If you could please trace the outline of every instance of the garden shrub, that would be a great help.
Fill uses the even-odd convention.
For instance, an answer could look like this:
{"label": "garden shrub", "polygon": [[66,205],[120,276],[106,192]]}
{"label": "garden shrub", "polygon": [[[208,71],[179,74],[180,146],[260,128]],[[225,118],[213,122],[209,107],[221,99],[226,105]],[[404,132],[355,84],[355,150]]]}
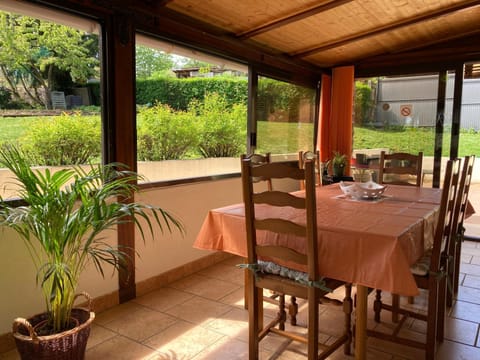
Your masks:
{"label": "garden shrub", "polygon": [[83,116],[79,114],[68,115],[68,114],[51,117],[42,121],[35,122],[26,132],[20,141],[25,151],[29,152],[36,161],[38,165],[56,166],[63,165],[83,164],[100,159],[101,151],[101,133],[100,120],[99,116]]}
{"label": "garden shrub", "polygon": [[7,88],[0,86],[0,108],[7,108],[8,103],[10,102],[12,97],[11,95],[11,91]]}
{"label": "garden shrub", "polygon": [[200,125],[200,136],[198,148],[201,155],[206,158],[211,157],[235,157],[246,151],[246,121],[247,115],[246,106],[241,104],[236,104],[230,107],[225,98],[216,93],[211,94],[207,94],[202,102],[198,101],[191,102],[190,112],[195,112],[198,117]]}
{"label": "garden shrub", "polygon": [[139,108],[137,119],[138,123],[137,140],[137,152],[138,160],[145,161],[151,161],[181,159],[186,158],[188,153],[195,149],[198,139],[198,132],[194,114],[172,110],[169,106],[158,103],[150,108],[144,107]]}

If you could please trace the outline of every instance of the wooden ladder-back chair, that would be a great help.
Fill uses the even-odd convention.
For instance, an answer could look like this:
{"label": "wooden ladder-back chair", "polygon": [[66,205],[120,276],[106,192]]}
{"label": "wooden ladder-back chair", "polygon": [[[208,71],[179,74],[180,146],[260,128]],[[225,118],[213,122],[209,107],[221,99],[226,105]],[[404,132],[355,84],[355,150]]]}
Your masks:
{"label": "wooden ladder-back chair", "polygon": [[[418,155],[400,152],[396,153],[388,154],[384,151],[382,151],[380,157],[379,170],[378,183],[383,184],[409,185],[416,186],[422,186],[423,179],[422,172],[423,152],[419,152]],[[415,182],[410,178],[415,176]]]}
{"label": "wooden ladder-back chair", "polygon": [[[241,161],[247,158],[251,160],[252,164],[257,165],[271,163],[271,153],[261,154],[254,153],[249,155],[243,154],[241,156]],[[285,303],[285,296],[272,291],[268,296],[264,296],[263,300],[270,303],[275,305],[280,303],[279,302]],[[258,178],[253,179],[253,183],[266,183],[267,190],[272,192],[273,188],[272,183],[272,179],[268,178],[256,177]],[[245,308],[248,308],[248,296],[247,289],[245,289]],[[290,314],[292,315],[291,322],[294,323],[296,322],[295,315],[291,312],[294,310],[290,310]],[[295,306],[295,299],[292,299],[292,306]],[[248,275],[246,272],[246,276]],[[281,299],[278,298],[281,297]]]}
{"label": "wooden ladder-back chair", "polygon": [[[322,174],[321,167],[320,154],[318,150],[315,153],[310,151],[299,151],[298,158],[298,160],[299,168],[303,169],[304,167],[304,163],[306,159],[315,159],[315,180],[317,185],[321,186],[322,184]],[[300,181],[300,189],[305,189],[305,183],[302,179],[302,181]]]}
{"label": "wooden ladder-back chair", "polygon": [[449,257],[450,263],[448,269],[448,282],[447,303],[447,307],[451,307],[453,303],[454,298],[458,292],[461,255],[461,246],[464,239],[464,227],[463,223],[465,218],[465,214],[468,203],[468,197],[472,178],[475,156],[471,155],[464,158],[458,186],[452,223],[452,240],[449,245]]}
{"label": "wooden ladder-back chair", "polygon": [[[259,343],[270,332],[307,344],[309,360],[325,358],[344,344],[344,352],[349,355],[351,343],[351,314],[352,310],[351,285],[337,280],[321,277],[318,271],[317,232],[314,160],[306,160],[303,169],[284,163],[268,163],[256,165],[249,159],[243,159],[242,164],[242,179],[245,210],[248,257],[249,278],[247,283],[249,299],[249,359],[259,359]],[[269,289],[281,294],[288,294],[308,301],[308,333],[306,337],[300,333],[285,330],[286,313],[283,304],[279,304],[279,312],[275,319],[263,326],[263,289]],[[319,354],[319,305],[326,293],[345,284],[345,298],[343,302],[345,317],[344,331],[340,337]],[[276,178],[291,179],[295,181],[305,180],[305,191],[296,193],[273,191],[254,192],[253,182],[257,178],[271,179]],[[305,247],[305,253],[287,246],[291,239],[298,240],[301,247]],[[303,219],[298,223],[280,217],[286,212],[293,212],[296,218]],[[275,245],[263,243],[263,235],[278,237]],[[293,269],[306,271],[301,272]]]}
{"label": "wooden ladder-back chair", "polygon": [[[425,359],[435,359],[437,341],[442,342],[444,336],[448,258],[448,248],[452,233],[452,220],[460,168],[460,159],[447,161],[446,170],[443,185],[438,220],[435,230],[433,248],[411,267],[413,275],[418,287],[428,291],[428,304],[427,314],[399,307],[399,303],[390,305],[382,303],[380,290],[377,294],[374,304],[375,321],[380,323],[380,314],[382,309],[397,312],[403,316],[392,333],[388,334],[375,330],[367,330],[368,335],[425,350]],[[400,337],[399,332],[407,317],[426,321],[427,325],[426,342]]]}

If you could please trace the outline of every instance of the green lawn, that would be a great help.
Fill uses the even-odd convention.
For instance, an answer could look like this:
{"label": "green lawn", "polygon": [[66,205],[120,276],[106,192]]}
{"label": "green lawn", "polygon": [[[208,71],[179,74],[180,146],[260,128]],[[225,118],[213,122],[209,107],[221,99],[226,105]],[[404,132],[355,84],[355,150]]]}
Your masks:
{"label": "green lawn", "polygon": [[[395,131],[380,130],[355,127],[354,132],[354,149],[388,148],[394,151],[403,151],[413,153],[423,151],[425,156],[433,156],[434,150],[434,128],[406,128]],[[297,151],[311,148],[310,141],[313,131],[313,125],[301,123],[276,123],[263,121],[258,123],[258,152],[287,153],[296,153]],[[0,119],[0,143],[15,140],[22,136],[31,124],[37,121],[41,121],[44,117],[6,117]],[[465,131],[460,134],[459,156],[474,154],[480,154],[480,133]],[[450,136],[445,134],[443,143],[444,143],[443,155],[448,157]],[[283,138],[287,139],[284,141],[278,141]]]}
{"label": "green lawn", "polygon": [[28,128],[30,126],[35,122],[40,121],[43,117],[0,117],[0,143],[10,141],[14,141],[21,137]]}
{"label": "green lawn", "polygon": [[[354,132],[354,149],[371,148],[388,148],[392,151],[402,151],[412,153],[417,153],[422,150],[425,156],[434,156],[434,144],[435,134],[433,128],[406,128],[395,131],[391,131],[379,130],[355,127]],[[480,154],[480,133],[466,132],[460,132],[459,156],[476,154]],[[443,156],[449,156],[450,146],[450,134],[444,134],[443,141]]]}

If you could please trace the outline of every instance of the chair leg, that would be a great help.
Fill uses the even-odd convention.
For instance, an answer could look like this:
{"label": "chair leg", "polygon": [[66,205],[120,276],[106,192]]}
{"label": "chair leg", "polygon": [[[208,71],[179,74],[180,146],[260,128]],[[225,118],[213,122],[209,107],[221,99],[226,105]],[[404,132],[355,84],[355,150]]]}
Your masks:
{"label": "chair leg", "polygon": [[446,284],[447,278],[445,277],[439,282],[438,289],[439,293],[438,298],[437,321],[436,340],[443,343],[444,337],[445,325],[446,305],[446,301],[447,293]]}
{"label": "chair leg", "polygon": [[319,302],[320,298],[318,289],[314,287],[309,287],[308,292],[308,324],[307,322],[308,330],[308,360],[318,360],[318,352],[319,346],[318,342],[319,338]]}
{"label": "chair leg", "polygon": [[250,274],[249,279],[249,295],[248,299],[249,309],[248,308],[249,316],[249,360],[259,360],[259,334],[262,329],[260,328],[262,323],[259,319],[261,313],[259,309],[260,303],[260,299],[264,300],[263,299],[263,289],[255,287],[255,279]]}
{"label": "chair leg", "polygon": [[378,290],[377,288],[374,304],[374,318],[375,322],[379,323],[380,321],[380,315],[382,307],[381,294],[381,290]]}
{"label": "chair leg", "polygon": [[425,357],[426,360],[434,360],[437,347],[437,333],[438,309],[439,311],[438,304],[439,296],[441,296],[439,292],[439,284],[435,279],[431,279],[436,283],[429,286],[430,290],[428,296],[428,306],[427,323],[427,327]]}
{"label": "chair leg", "polygon": [[452,237],[452,241],[454,241],[453,248],[453,254],[450,254],[447,260],[447,280],[446,280],[449,285],[446,291],[446,306],[450,308],[453,306],[453,301],[457,292],[454,287],[456,287],[458,291],[458,270],[456,270],[456,266],[457,259],[460,255],[458,247],[459,237],[457,236]]}
{"label": "chair leg", "polygon": [[353,303],[351,295],[352,285],[350,284],[345,284],[345,297],[343,303],[343,308],[345,315],[345,330],[347,333],[348,339],[344,346],[344,354],[349,355],[351,354],[352,332],[352,321],[351,317],[353,308]]}
{"label": "chair leg", "polygon": [[461,249],[462,245],[463,237],[462,235],[459,235],[457,239],[455,252],[454,263],[454,270],[453,275],[454,273],[453,284],[453,293],[455,297],[458,292],[459,284],[459,283],[461,256]]}
{"label": "chair leg", "polygon": [[297,321],[296,316],[298,313],[298,305],[296,301],[296,297],[295,296],[291,296],[290,300],[289,309],[290,322],[292,326],[296,326],[297,325]]}
{"label": "chair leg", "polygon": [[286,313],[285,310],[285,295],[283,294],[279,294],[278,297],[278,305],[279,329],[283,331],[285,330]]}
{"label": "chair leg", "polygon": [[399,314],[400,300],[400,296],[397,294],[392,294],[392,322],[397,323],[398,323],[399,319]]}

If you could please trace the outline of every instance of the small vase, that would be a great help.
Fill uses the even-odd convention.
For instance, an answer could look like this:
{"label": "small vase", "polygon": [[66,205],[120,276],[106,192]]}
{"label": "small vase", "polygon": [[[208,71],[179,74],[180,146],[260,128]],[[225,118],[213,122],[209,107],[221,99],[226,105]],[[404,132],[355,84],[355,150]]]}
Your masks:
{"label": "small vase", "polygon": [[333,176],[336,177],[343,177],[344,175],[344,165],[335,165],[334,163],[333,168]]}

